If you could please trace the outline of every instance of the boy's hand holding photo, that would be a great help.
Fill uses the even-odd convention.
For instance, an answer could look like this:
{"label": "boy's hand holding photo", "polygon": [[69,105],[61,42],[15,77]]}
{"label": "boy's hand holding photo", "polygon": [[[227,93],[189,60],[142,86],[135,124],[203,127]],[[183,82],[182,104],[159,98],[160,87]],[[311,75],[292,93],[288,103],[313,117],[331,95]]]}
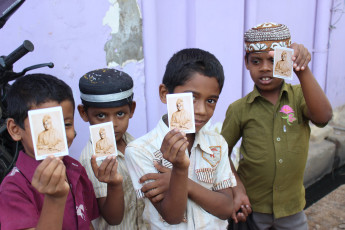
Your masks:
{"label": "boy's hand holding photo", "polygon": [[62,161],[58,158],[52,156],[48,156],[45,160],[42,161],[35,171],[32,181],[32,186],[39,192],[48,196],[52,198],[62,198],[66,199],[69,191],[69,186],[67,182],[66,173],[66,168]]}
{"label": "boy's hand holding photo", "polygon": [[[124,195],[122,186],[123,178],[117,171],[118,163],[115,156],[109,156],[105,159],[103,161],[100,166],[97,165],[96,156],[92,154],[91,161],[91,166],[95,176],[99,182],[107,183],[107,196],[105,197],[99,198],[98,204],[100,212],[103,217],[109,225],[115,225],[120,224],[122,220],[124,215]],[[114,204],[118,207],[123,207],[114,209]]]}
{"label": "boy's hand holding photo", "polygon": [[183,169],[188,169],[189,165],[189,159],[185,152],[187,148],[189,143],[188,143],[186,135],[184,132],[181,132],[176,128],[170,131],[169,131],[163,140],[162,146],[161,149],[160,149],[163,155],[163,158],[167,160],[173,164],[174,168]]}
{"label": "boy's hand holding photo", "polygon": [[308,68],[308,65],[311,59],[311,55],[307,48],[305,47],[301,44],[294,43],[292,44],[291,44],[290,48],[294,49],[294,54],[292,58],[293,62],[294,60],[294,64],[293,66],[296,74],[298,75],[298,72],[301,71],[306,70],[304,69]]}
{"label": "boy's hand holding photo", "polygon": [[107,183],[109,188],[109,186],[115,187],[121,185],[122,185],[123,178],[122,175],[117,172],[118,164],[116,157],[117,156],[109,156],[105,159],[103,161],[99,167],[97,164],[96,157],[94,154],[91,159],[91,165],[94,173],[96,177],[100,182]]}

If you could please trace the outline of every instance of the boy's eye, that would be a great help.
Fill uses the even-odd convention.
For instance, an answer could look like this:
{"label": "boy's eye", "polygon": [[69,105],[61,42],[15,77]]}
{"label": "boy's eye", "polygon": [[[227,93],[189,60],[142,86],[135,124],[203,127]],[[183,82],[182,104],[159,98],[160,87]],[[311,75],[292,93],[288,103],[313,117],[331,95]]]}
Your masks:
{"label": "boy's eye", "polygon": [[215,99],[207,99],[207,103],[214,104],[217,102]]}
{"label": "boy's eye", "polygon": [[70,127],[74,124],[71,123],[65,123],[65,127]]}
{"label": "boy's eye", "polygon": [[260,63],[259,60],[255,59],[251,61],[252,63],[252,64],[256,65]]}
{"label": "boy's eye", "polygon": [[122,117],[126,114],[123,112],[118,112],[117,115],[117,117]]}
{"label": "boy's eye", "polygon": [[101,119],[105,119],[106,115],[105,117],[105,114],[101,113],[96,115],[97,117],[97,118]]}

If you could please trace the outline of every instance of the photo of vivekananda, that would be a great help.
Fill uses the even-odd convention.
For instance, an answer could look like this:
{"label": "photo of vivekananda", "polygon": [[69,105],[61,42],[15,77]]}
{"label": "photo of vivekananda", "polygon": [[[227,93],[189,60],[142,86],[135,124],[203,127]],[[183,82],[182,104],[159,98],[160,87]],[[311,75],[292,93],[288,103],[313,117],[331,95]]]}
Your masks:
{"label": "photo of vivekananda", "polygon": [[115,140],[115,136],[112,122],[107,122],[99,124],[90,126],[91,142],[92,142],[93,150],[94,155],[96,155],[97,160],[101,160],[105,158],[110,155],[117,155],[117,149]]}
{"label": "photo of vivekananda", "polygon": [[100,139],[96,142],[95,153],[96,155],[103,154],[111,154],[115,152],[114,144],[113,144],[109,138],[107,138],[106,130],[104,128],[100,128],[99,131],[99,135]]}
{"label": "photo of vivekananda", "polygon": [[193,100],[192,93],[182,93],[180,94],[168,94],[167,97],[168,116],[169,124],[169,129],[171,130],[175,128],[176,128],[183,131],[187,133],[195,133],[194,113]]}
{"label": "photo of vivekananda", "polygon": [[30,110],[28,114],[29,114],[29,119],[32,136],[36,158],[37,160],[41,160],[50,155],[61,156],[68,155],[68,149],[65,131],[65,126],[63,121],[63,117],[61,107],[55,107],[51,108],[35,110]]}
{"label": "photo of vivekananda", "polygon": [[292,50],[288,48],[281,48],[281,47],[275,49],[274,62],[274,77],[284,78],[285,79],[292,80],[293,68],[293,62],[292,60],[293,50]]}

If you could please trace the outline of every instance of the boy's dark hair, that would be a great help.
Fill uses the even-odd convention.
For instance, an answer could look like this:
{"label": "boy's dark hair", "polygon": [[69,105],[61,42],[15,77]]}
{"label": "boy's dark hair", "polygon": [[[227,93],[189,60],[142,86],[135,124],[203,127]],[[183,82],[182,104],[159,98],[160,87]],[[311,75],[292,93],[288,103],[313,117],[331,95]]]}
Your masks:
{"label": "boy's dark hair", "polygon": [[200,49],[194,48],[187,48],[189,49],[184,49],[174,54],[170,59],[167,64],[162,83],[167,87],[169,93],[173,93],[175,87],[182,85],[191,78],[192,74],[197,73],[210,77],[215,77],[219,83],[220,93],[224,83],[224,73],[223,68],[221,64],[217,58],[212,54],[206,51]]}
{"label": "boy's dark hair", "polygon": [[73,103],[73,108],[75,108],[75,104],[72,91],[70,87],[63,81],[51,75],[36,73],[38,74],[33,74],[27,75],[16,80],[12,85],[7,95],[7,103],[8,117],[13,118],[16,124],[20,126],[24,130],[24,121],[28,115],[28,111],[34,106],[38,106],[43,103],[51,101],[55,101],[59,103],[68,100]]}

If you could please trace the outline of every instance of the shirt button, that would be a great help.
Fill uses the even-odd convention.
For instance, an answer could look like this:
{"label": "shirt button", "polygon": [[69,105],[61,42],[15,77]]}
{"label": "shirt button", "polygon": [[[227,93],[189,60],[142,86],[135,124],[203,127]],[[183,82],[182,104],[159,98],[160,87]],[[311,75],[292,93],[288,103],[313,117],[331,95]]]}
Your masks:
{"label": "shirt button", "polygon": [[280,141],[280,137],[276,137],[278,138],[275,140]]}
{"label": "shirt button", "polygon": [[282,164],[283,162],[283,160],[281,159],[279,159],[279,163]]}

